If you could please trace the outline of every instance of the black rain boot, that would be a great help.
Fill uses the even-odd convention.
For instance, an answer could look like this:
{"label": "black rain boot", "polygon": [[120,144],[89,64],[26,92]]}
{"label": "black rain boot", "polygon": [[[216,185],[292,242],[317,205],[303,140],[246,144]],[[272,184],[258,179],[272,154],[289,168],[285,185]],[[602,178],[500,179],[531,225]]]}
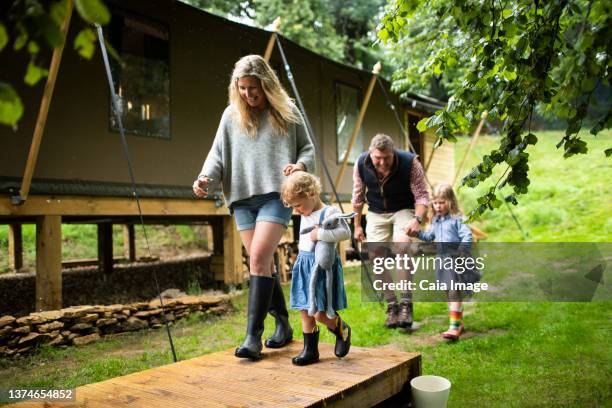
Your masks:
{"label": "black rain boot", "polygon": [[249,292],[248,305],[247,334],[245,339],[241,345],[235,351],[235,357],[248,358],[255,360],[261,358],[262,343],[261,339],[264,329],[264,321],[270,306],[271,296],[274,284],[274,279],[270,277],[251,275]]}
{"label": "black rain boot", "polygon": [[347,355],[349,351],[351,343],[351,330],[350,326],[343,321],[338,314],[336,328],[333,330],[327,329],[331,332],[336,336],[336,341],[334,350],[334,354],[339,358],[343,357]]}
{"label": "black rain boot", "polygon": [[289,323],[289,316],[285,300],[283,293],[279,275],[276,272],[273,276],[275,281],[274,284],[269,312],[275,319],[276,326],[274,334],[265,341],[265,346],[269,348],[282,348],[292,341],[293,337],[293,330]]}
{"label": "black rain boot", "polygon": [[297,356],[292,359],[292,363],[295,365],[302,366],[314,363],[318,361],[319,359],[318,342],[319,344],[319,330],[316,325],[313,333],[303,333],[304,341],[304,347],[301,353]]}

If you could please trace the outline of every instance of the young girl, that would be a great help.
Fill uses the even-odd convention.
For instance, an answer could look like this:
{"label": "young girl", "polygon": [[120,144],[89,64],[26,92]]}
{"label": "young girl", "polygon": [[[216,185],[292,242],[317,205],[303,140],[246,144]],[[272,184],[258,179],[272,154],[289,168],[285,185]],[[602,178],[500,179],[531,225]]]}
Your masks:
{"label": "young girl", "polygon": [[[301,235],[299,241],[299,252],[292,271],[292,280],[290,296],[290,308],[300,310],[301,315],[304,343],[303,351],[297,356],[292,359],[294,365],[306,365],[318,361],[319,357],[318,347],[319,335],[319,329],[315,322],[321,322],[336,336],[335,353],[336,357],[344,357],[349,352],[351,335],[351,328],[340,317],[336,311],[336,316],[330,319],[325,312],[327,303],[325,285],[325,273],[319,273],[316,288],[316,301],[317,311],[313,318],[308,314],[309,302],[309,285],[314,259],[313,245],[317,241],[338,242],[350,238],[351,233],[348,226],[344,220],[340,220],[338,227],[332,230],[325,230],[317,227],[309,233]],[[291,174],[285,181],[282,188],[282,197],[283,201],[301,215],[300,228],[304,229],[314,225],[320,225],[325,218],[334,213],[340,213],[337,208],[325,205],[320,201],[321,186],[320,181],[314,176],[305,172],[298,171]],[[347,308],[346,293],[344,287],[342,266],[337,252],[333,268],[333,295],[332,304],[335,311]]]}
{"label": "young girl", "polygon": [[[418,237],[424,241],[434,241],[438,244],[438,256],[444,258],[452,255],[451,247],[456,247],[458,243],[467,243],[459,245],[459,252],[468,252],[472,237],[470,228],[462,222],[461,215],[455,194],[450,184],[439,184],[434,187],[432,193],[433,199],[431,203],[433,208],[434,214],[429,230],[425,232],[419,232]],[[460,291],[450,290],[447,293],[450,316],[450,325],[448,330],[442,333],[442,337],[452,340],[457,340],[463,331],[462,314],[463,310]],[[436,269],[436,279],[440,282],[445,282],[448,288],[451,280],[455,282],[461,281],[462,277],[452,269]]]}

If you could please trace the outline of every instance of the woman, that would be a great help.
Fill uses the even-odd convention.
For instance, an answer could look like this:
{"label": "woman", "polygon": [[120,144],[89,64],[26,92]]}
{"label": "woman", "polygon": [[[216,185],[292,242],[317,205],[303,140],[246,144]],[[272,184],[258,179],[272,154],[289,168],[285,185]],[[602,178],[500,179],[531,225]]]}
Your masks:
{"label": "woman", "polygon": [[197,179],[193,184],[193,192],[200,197],[206,197],[208,190],[221,182],[226,203],[234,216],[242,241],[250,258],[250,287],[249,291],[247,333],[242,345],[236,349],[235,356],[243,358],[257,359],[261,357],[263,325],[268,310],[276,318],[276,332],[266,342],[267,347],[275,348],[282,347],[291,341],[293,332],[288,321],[288,314],[278,275],[272,276],[274,253],[291,217],[291,209],[285,207],[280,199],[281,186],[284,177],[298,170],[314,172],[314,149],[307,135],[299,112],[281,85],[273,70],[261,56],[250,55],[240,59],[235,65],[229,86],[229,105],[224,112],[210,152]]}

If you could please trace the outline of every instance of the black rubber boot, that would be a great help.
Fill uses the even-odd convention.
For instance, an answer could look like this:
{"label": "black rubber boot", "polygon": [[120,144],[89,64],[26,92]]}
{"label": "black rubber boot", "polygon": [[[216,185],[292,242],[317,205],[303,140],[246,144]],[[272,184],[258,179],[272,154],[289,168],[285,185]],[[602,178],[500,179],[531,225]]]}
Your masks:
{"label": "black rubber boot", "polygon": [[261,339],[264,329],[264,321],[270,306],[271,296],[274,284],[274,279],[270,277],[251,275],[249,292],[248,305],[247,336],[241,345],[235,351],[235,357],[248,358],[256,360],[261,358],[262,343]]}
{"label": "black rubber boot", "polygon": [[292,363],[295,365],[302,366],[314,363],[318,361],[319,359],[318,342],[319,344],[319,331],[317,326],[315,326],[315,331],[312,333],[303,333],[304,341],[304,347],[301,353],[297,356],[292,359]]}
{"label": "black rubber boot", "polygon": [[334,350],[334,354],[339,358],[343,357],[347,355],[350,349],[351,341],[351,330],[350,326],[343,321],[338,314],[336,329],[330,330],[336,337],[336,341]]}
{"label": "black rubber boot", "polygon": [[276,326],[274,334],[265,341],[265,346],[269,348],[282,348],[292,341],[293,337],[293,330],[289,323],[289,316],[280,281],[280,278],[278,274],[273,274],[274,284],[269,312],[275,318]]}

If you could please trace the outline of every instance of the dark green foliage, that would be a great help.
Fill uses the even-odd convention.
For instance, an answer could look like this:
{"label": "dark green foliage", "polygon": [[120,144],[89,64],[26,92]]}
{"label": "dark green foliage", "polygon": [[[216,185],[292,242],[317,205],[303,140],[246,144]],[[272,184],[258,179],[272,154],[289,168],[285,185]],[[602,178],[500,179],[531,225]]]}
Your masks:
{"label": "dark green foliage", "polygon": [[[41,0],[12,0],[9,5],[2,5],[9,10],[0,17],[0,53],[12,40],[12,47],[15,52],[28,52],[30,59],[25,71],[24,82],[32,87],[49,74],[46,65],[50,62],[42,60],[40,52],[42,47],[53,49],[62,45],[64,41],[61,27],[68,13],[68,0],[45,1]],[[12,126],[16,126],[23,113],[23,106],[19,96],[11,84],[0,81],[0,124]],[[74,0],[76,13],[86,22],[92,24],[106,24],[110,19],[110,14],[107,8],[101,0]],[[84,28],[75,39],[74,46],[83,57],[88,59],[92,57],[95,46],[96,37],[91,28]]]}
{"label": "dark green foliage", "polygon": [[234,0],[181,0],[187,3],[207,11],[227,17],[238,17],[262,28],[269,26],[276,17],[280,17],[282,21],[280,30],[281,34],[303,46],[330,58],[365,69],[370,69],[382,57],[381,50],[373,48],[372,44],[375,40],[375,17],[385,4],[385,0],[339,0],[335,1],[317,0],[248,0],[244,1]]}
{"label": "dark green foliage", "polygon": [[[395,56],[403,68],[396,72],[394,86],[398,91],[427,89],[432,78],[441,82],[445,90],[451,97],[447,106],[419,124],[419,130],[433,129],[441,140],[452,140],[456,133],[469,133],[482,112],[487,110],[491,119],[503,122],[503,136],[498,148],[493,150],[463,178],[462,184],[473,188],[490,177],[495,166],[504,162],[508,167],[503,176],[478,201],[480,205],[469,214],[472,219],[499,206],[498,190],[507,185],[515,190],[506,200],[516,205],[518,195],[527,193],[529,184],[529,158],[525,148],[538,142],[531,132],[531,120],[536,107],[555,117],[564,119],[567,124],[566,133],[557,146],[564,149],[564,157],[587,153],[587,146],[579,134],[588,110],[595,102],[592,97],[598,87],[609,86],[612,4],[606,0],[552,1],[532,1],[522,0],[514,2],[461,0],[452,2],[429,0],[395,0],[381,22],[377,36],[382,42],[395,43]],[[607,106],[591,131],[594,135],[610,126],[610,100],[603,100]]]}

